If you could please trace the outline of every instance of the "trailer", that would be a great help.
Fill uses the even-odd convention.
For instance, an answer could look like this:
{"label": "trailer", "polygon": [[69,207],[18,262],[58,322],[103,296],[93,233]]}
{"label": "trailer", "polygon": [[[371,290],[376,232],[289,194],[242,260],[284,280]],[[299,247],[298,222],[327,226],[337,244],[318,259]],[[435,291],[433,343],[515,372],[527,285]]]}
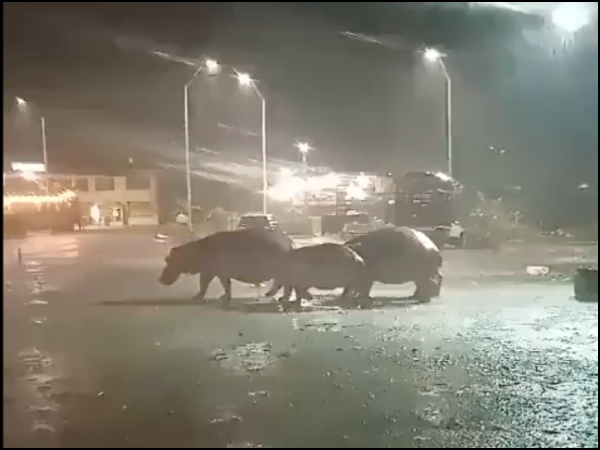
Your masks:
{"label": "trailer", "polygon": [[393,178],[393,193],[390,193],[385,215],[385,222],[398,226],[406,226],[422,231],[427,235],[440,247],[447,245],[461,247],[465,246],[465,231],[458,221],[458,200],[462,192],[462,185],[452,178],[442,173],[414,171],[406,173],[401,176]]}

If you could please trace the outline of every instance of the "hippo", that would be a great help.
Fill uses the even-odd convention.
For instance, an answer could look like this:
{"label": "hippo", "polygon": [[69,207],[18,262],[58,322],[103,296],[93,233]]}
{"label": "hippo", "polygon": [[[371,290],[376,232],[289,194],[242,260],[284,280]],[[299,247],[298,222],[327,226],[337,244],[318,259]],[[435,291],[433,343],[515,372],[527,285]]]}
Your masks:
{"label": "hippo", "polygon": [[285,304],[289,301],[292,291],[296,292],[297,305],[299,305],[302,299],[309,299],[308,289],[312,287],[323,290],[332,290],[341,287],[345,288],[346,297],[350,297],[354,299],[368,299],[369,291],[372,284],[363,259],[360,255],[351,248],[340,244],[327,243],[319,245],[308,246],[293,250],[287,255],[286,264],[281,265],[279,274],[275,283],[284,287],[284,294],[279,301]]}
{"label": "hippo", "polygon": [[[160,284],[171,285],[176,282],[182,274],[200,274],[200,289],[195,298],[201,301],[204,300],[209,285],[214,278],[219,278],[225,292],[221,299],[227,305],[231,299],[231,279],[258,285],[264,282],[274,279],[285,259],[285,255],[292,251],[294,247],[292,239],[280,231],[270,230],[244,229],[245,230],[224,231],[172,248],[165,260],[166,264],[159,277]],[[272,297],[279,290],[280,286],[275,283],[267,295]]]}
{"label": "hippo", "polygon": [[389,284],[402,284],[410,282],[416,283],[416,290],[412,298],[422,301],[428,301],[432,298],[439,296],[443,278],[441,273],[442,257],[439,248],[423,233],[417,230],[405,227],[391,227],[374,231],[354,238],[344,244],[363,258],[371,279],[371,287],[373,282],[379,282]]}

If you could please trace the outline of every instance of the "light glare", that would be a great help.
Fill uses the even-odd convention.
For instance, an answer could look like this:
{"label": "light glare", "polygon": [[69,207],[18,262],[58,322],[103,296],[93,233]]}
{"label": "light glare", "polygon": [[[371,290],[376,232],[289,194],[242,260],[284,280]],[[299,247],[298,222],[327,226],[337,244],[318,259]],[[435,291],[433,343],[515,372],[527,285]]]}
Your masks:
{"label": "light glare", "polygon": [[563,3],[556,7],[552,13],[551,19],[555,26],[569,33],[573,33],[578,31],[590,23],[590,14],[585,4],[581,2],[574,2],[572,3]]}
{"label": "light glare", "polygon": [[239,85],[243,87],[247,87],[253,85],[253,80],[250,75],[246,73],[242,73],[238,72],[236,75]]}
{"label": "light glare", "polygon": [[441,60],[444,55],[438,50],[434,48],[428,48],[424,51],[423,55],[424,59],[432,63]]}
{"label": "light glare", "polygon": [[220,70],[220,64],[214,59],[208,58],[210,59],[206,59],[205,64],[207,71],[211,74],[215,74],[219,72]]}
{"label": "light glare", "polygon": [[304,154],[308,153],[311,149],[310,145],[309,144],[304,142],[299,142],[301,143],[297,143],[296,146],[300,152]]}

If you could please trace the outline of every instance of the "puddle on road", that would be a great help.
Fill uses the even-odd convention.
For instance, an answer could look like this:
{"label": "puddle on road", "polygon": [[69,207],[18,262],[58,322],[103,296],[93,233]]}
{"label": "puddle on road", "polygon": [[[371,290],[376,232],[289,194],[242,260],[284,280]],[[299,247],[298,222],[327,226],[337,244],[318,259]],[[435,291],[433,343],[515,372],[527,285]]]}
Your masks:
{"label": "puddle on road", "polygon": [[49,304],[48,302],[44,300],[34,299],[33,300],[27,301],[22,304],[25,306],[45,306]]}
{"label": "puddle on road", "polygon": [[273,367],[273,365],[282,360],[281,356],[272,354],[272,344],[265,342],[259,342],[257,343],[249,343],[237,346],[227,350],[223,349],[218,349],[209,355],[209,358],[220,364],[223,368],[244,374],[262,372]]}
{"label": "puddle on road", "polygon": [[34,440],[40,439],[44,444],[43,448],[54,447],[49,440],[55,439],[57,431],[60,426],[59,411],[59,406],[52,398],[56,385],[56,381],[62,378],[51,372],[55,365],[51,357],[36,348],[29,348],[18,353],[18,360],[26,373],[17,381],[16,394],[18,401],[16,406],[23,409],[30,415],[31,423],[29,430]]}
{"label": "puddle on road", "polygon": [[24,267],[26,272],[32,274],[39,273],[43,272],[42,265],[39,261],[28,260],[30,261],[25,261],[23,264]]}
{"label": "puddle on road", "polygon": [[337,332],[341,331],[342,327],[338,320],[330,319],[321,319],[305,320],[301,320],[296,317],[292,319],[292,326],[295,331],[305,331],[330,332]]}
{"label": "puddle on road", "polygon": [[35,317],[30,319],[33,324],[38,325],[43,325],[47,320],[47,318],[43,317]]}

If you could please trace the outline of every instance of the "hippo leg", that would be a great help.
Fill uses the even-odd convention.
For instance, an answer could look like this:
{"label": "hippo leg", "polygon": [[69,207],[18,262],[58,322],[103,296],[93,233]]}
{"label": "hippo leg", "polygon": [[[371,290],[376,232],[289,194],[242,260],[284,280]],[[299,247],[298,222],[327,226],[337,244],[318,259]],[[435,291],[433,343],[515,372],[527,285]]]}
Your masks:
{"label": "hippo leg", "polygon": [[[283,286],[276,281],[274,281],[272,286],[270,290],[265,294],[267,297],[271,297],[275,296],[280,289]],[[300,294],[304,299],[308,300],[312,300],[314,298],[313,297],[307,289],[303,289],[299,288],[301,289],[296,289],[296,295]],[[290,291],[290,295],[291,297],[291,293]]]}
{"label": "hippo leg", "polygon": [[270,297],[274,297],[281,288],[282,287],[278,282],[274,280],[272,285],[268,292],[265,295],[265,296]]}
{"label": "hippo leg", "polygon": [[283,295],[278,300],[278,302],[283,303],[288,303],[290,298],[293,291],[293,288],[291,287],[285,286]]}
{"label": "hippo leg", "polygon": [[340,299],[352,298],[353,296],[352,288],[350,286],[346,286],[348,287],[345,287],[341,295],[340,294]]}
{"label": "hippo leg", "polygon": [[340,299],[355,299],[358,297],[363,297],[370,298],[370,292],[375,281],[370,280],[364,282],[358,283],[351,285],[345,287],[341,295],[340,294]]}
{"label": "hippo leg", "polygon": [[194,299],[201,301],[205,300],[206,293],[208,289],[210,284],[214,278],[214,276],[209,274],[201,273],[199,277],[200,290],[199,291],[194,297]]}
{"label": "hippo leg", "polygon": [[362,307],[372,307],[373,303],[373,300],[370,294],[374,281],[372,280],[368,280],[356,285],[353,289],[355,293],[354,300],[356,303]]}
{"label": "hippo leg", "polygon": [[[306,294],[312,298],[308,292],[305,288],[289,287],[284,287],[284,293],[282,297],[278,300],[282,306],[284,311],[287,311],[293,308],[294,309],[299,310],[301,309],[302,301]],[[290,302],[290,300],[292,293],[295,293],[295,301]]]}
{"label": "hippo leg", "polygon": [[438,270],[434,275],[420,280],[415,281],[417,287],[415,293],[413,294],[413,298],[425,302],[429,301],[433,298],[438,297],[440,294],[443,278],[440,272]]}
{"label": "hippo leg", "polygon": [[306,300],[308,301],[313,299],[313,297],[310,293],[307,288],[299,287],[294,287],[294,289],[296,297],[296,301],[301,302],[301,300]]}
{"label": "hippo leg", "polygon": [[226,277],[219,277],[219,279],[222,285],[225,292],[224,293],[220,298],[220,299],[226,307],[228,306],[231,300],[232,296],[232,294],[231,279]]}

